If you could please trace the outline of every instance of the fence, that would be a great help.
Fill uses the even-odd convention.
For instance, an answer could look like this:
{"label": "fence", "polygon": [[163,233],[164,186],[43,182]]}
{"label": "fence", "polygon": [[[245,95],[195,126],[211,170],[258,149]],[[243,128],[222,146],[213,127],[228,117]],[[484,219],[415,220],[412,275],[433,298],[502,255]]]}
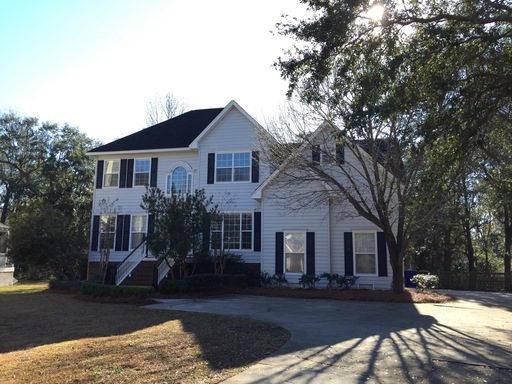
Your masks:
{"label": "fence", "polygon": [[447,289],[466,290],[473,289],[471,290],[492,291],[500,291],[504,290],[505,281],[505,277],[504,273],[493,273],[475,272],[471,273],[467,272],[439,272],[438,274],[440,281],[440,288]]}

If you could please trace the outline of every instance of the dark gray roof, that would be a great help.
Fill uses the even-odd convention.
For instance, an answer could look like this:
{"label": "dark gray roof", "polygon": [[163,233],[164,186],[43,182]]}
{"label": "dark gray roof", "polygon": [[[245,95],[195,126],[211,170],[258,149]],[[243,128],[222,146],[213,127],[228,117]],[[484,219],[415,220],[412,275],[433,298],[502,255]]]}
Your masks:
{"label": "dark gray roof", "polygon": [[193,140],[208,126],[224,108],[214,108],[212,109],[193,110],[168,120],[129,135],[91,150],[90,153],[101,152],[111,152],[135,150],[144,150],[188,147]]}

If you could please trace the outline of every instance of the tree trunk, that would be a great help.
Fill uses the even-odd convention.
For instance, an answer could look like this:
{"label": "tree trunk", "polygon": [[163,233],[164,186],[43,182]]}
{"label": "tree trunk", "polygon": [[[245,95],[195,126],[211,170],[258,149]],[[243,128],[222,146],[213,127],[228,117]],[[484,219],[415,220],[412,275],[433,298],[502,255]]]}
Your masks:
{"label": "tree trunk", "polygon": [[463,223],[465,240],[466,253],[468,262],[469,280],[469,289],[473,291],[476,287],[475,262],[475,258],[474,249],[472,241],[471,230],[471,212],[469,200],[469,195],[465,181],[463,181],[462,184],[463,189],[464,205],[463,209],[464,213]]}
{"label": "tree trunk", "polygon": [[3,224],[5,224],[7,219],[8,213],[10,207],[11,193],[9,189],[6,189],[3,201],[2,214],[1,212],[0,222]]}
{"label": "tree trunk", "polygon": [[446,273],[447,272],[451,271],[452,259],[451,235],[452,233],[451,228],[447,228],[446,233],[445,231],[443,262],[443,269]]}
{"label": "tree trunk", "polygon": [[404,263],[403,250],[397,245],[395,240],[386,235],[386,242],[388,247],[389,253],[390,262],[392,269],[393,274],[392,287],[393,292],[398,293],[404,292]]}
{"label": "tree trunk", "polygon": [[505,243],[504,268],[505,284],[505,291],[512,291],[512,283],[511,264],[512,242],[512,205],[506,204],[504,208],[504,221]]}

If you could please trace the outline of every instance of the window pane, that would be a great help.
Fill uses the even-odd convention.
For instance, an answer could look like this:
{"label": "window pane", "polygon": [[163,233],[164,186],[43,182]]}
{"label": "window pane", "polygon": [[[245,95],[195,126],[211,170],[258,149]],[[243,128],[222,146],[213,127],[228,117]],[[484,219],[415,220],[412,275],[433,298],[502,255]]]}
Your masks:
{"label": "window pane", "polygon": [[242,231],[242,244],[241,249],[252,249],[252,232],[248,231],[244,231],[243,233]]}
{"label": "window pane", "polygon": [[115,223],[116,217],[114,216],[106,215],[102,215],[100,218],[100,232],[115,232]]}
{"label": "window pane", "polygon": [[115,233],[101,233],[100,236],[100,249],[113,249],[114,243],[114,239]]}
{"label": "window pane", "polygon": [[135,173],[135,177],[134,184],[137,186],[142,185],[144,186],[149,184],[149,173]]}
{"label": "window pane", "polygon": [[118,160],[109,160],[105,161],[105,173],[119,173],[120,163]]}
{"label": "window pane", "polygon": [[217,182],[228,181],[232,181],[232,169],[230,168],[217,168],[216,173],[216,180]]}
{"label": "window pane", "polygon": [[295,273],[304,273],[304,254],[302,253],[287,253],[286,256],[286,272]]}
{"label": "window pane", "polygon": [[245,167],[247,168],[235,168],[234,171],[234,181],[249,181],[250,173],[250,167]]}
{"label": "window pane", "polygon": [[137,173],[141,173],[145,172],[149,173],[150,171],[150,160],[148,159],[145,159],[141,160],[135,160],[135,172]]}
{"label": "window pane", "polygon": [[355,247],[355,253],[375,253],[375,233],[354,233]]}
{"label": "window pane", "polygon": [[132,227],[131,231],[134,232],[143,232],[143,234],[146,230],[146,221],[147,217],[145,216],[140,215],[136,215],[132,216]]}
{"label": "window pane", "polygon": [[252,230],[252,214],[250,213],[246,213],[242,214],[242,230]]}
{"label": "window pane", "polygon": [[302,233],[287,233],[285,239],[285,252],[288,253],[300,253],[304,254],[305,244],[304,238],[304,234]]}
{"label": "window pane", "polygon": [[190,193],[191,193],[192,189],[192,174],[188,174],[187,177],[187,192]]}
{"label": "window pane", "polygon": [[233,155],[232,153],[227,153],[223,154],[217,154],[216,161],[216,167],[224,168],[228,167],[230,168],[232,167]]}
{"label": "window pane", "polygon": [[356,262],[356,274],[376,274],[376,258],[375,254],[356,254],[355,260]]}
{"label": "window pane", "polygon": [[225,214],[224,217],[224,249],[240,249],[240,214]]}
{"label": "window pane", "polygon": [[250,166],[250,153],[248,152],[244,153],[234,153],[234,166],[237,167],[246,167]]}
{"label": "window pane", "polygon": [[176,193],[186,193],[187,181],[187,174],[186,170],[182,167],[178,167],[173,171],[172,176],[172,184],[174,187]]}
{"label": "window pane", "polygon": [[144,239],[145,233],[132,233],[131,239],[131,243],[130,248],[133,249],[137,247]]}
{"label": "window pane", "polygon": [[104,186],[107,187],[114,187],[118,185],[118,174],[109,174],[105,173],[104,176]]}

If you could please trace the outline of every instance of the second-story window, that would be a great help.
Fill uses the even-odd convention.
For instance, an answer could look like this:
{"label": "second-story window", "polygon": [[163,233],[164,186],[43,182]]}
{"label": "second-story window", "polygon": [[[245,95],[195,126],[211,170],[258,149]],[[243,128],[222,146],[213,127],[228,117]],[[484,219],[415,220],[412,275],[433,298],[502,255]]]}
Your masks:
{"label": "second-story window", "polygon": [[191,193],[192,187],[192,174],[187,172],[184,167],[179,167],[175,168],[167,177],[167,186],[166,193],[170,195],[174,187],[174,193]]}
{"label": "second-story window", "polygon": [[120,164],[119,160],[105,160],[104,177],[103,183],[104,187],[117,187],[119,182],[119,176]]}
{"label": "second-story window", "polygon": [[151,163],[149,159],[135,159],[134,166],[134,186],[144,186],[149,185],[150,177],[150,171]]}
{"label": "second-story window", "polygon": [[234,153],[220,153],[216,154],[216,182],[229,182],[250,181],[251,165],[251,152],[236,152]]}

